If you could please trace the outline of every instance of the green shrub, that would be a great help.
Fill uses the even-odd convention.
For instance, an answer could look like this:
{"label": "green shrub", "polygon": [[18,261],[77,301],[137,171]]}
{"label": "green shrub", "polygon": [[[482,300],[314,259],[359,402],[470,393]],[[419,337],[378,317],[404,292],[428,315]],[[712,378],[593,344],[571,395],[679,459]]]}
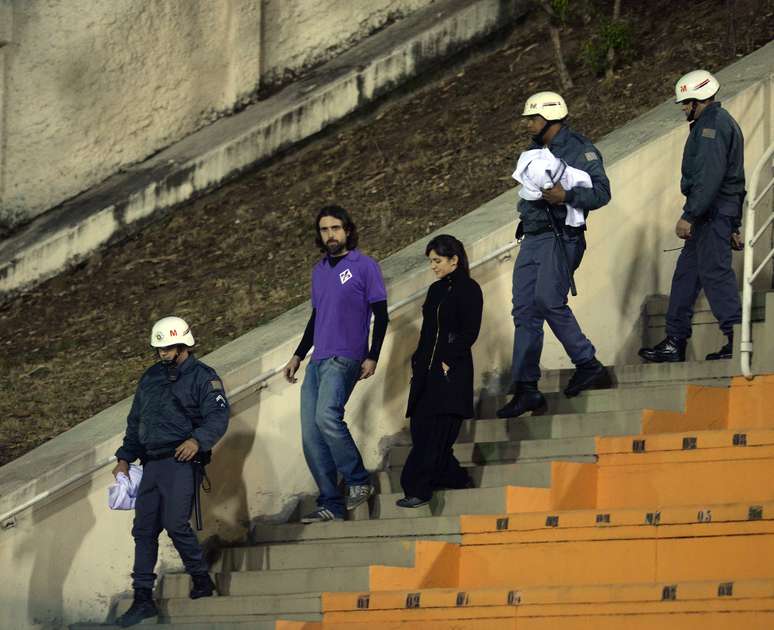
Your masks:
{"label": "green shrub", "polygon": [[615,22],[607,19],[600,22],[597,32],[582,46],[581,57],[584,64],[591,68],[598,75],[604,74],[608,67],[607,52],[611,47],[616,53],[616,63],[626,63],[634,56],[634,32],[630,23],[620,20]]}
{"label": "green shrub", "polygon": [[556,14],[560,22],[565,23],[567,18],[569,10],[569,0],[551,0],[551,6],[553,10]]}

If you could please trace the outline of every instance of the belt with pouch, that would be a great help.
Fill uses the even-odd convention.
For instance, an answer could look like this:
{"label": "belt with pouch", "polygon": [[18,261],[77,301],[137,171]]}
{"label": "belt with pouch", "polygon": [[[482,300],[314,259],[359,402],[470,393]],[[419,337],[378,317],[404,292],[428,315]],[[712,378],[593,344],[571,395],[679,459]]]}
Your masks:
{"label": "belt with pouch", "polygon": [[[562,229],[565,234],[569,236],[577,236],[581,234],[586,230],[585,226],[576,227],[567,225],[563,225]],[[551,233],[552,229],[550,225],[546,225],[533,231],[525,232],[525,236],[526,235],[534,236],[546,233]]]}

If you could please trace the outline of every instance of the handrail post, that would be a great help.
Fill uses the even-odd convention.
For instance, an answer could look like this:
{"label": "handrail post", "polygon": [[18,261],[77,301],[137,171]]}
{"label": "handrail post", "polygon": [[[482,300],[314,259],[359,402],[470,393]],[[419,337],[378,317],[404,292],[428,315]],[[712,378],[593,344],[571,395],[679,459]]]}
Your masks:
{"label": "handrail post", "polygon": [[[761,174],[766,165],[770,163],[774,154],[774,144],[771,144],[757,163],[750,184],[750,193],[745,220],[745,228],[742,289],[742,315],[740,348],[741,368],[742,373],[746,379],[752,380],[751,358],[753,346],[751,330],[752,286],[754,279],[753,269],[754,259],[754,247],[757,241],[755,227],[756,206],[766,195],[770,185],[766,186],[761,195],[756,195]],[[767,181],[771,180],[770,176]]]}

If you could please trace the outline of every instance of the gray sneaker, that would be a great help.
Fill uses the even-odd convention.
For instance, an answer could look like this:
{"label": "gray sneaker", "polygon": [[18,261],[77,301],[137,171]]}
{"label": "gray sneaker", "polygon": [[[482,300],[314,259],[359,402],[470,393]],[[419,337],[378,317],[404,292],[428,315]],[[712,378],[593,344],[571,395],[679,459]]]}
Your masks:
{"label": "gray sneaker", "polygon": [[370,484],[365,484],[363,485],[357,485],[348,487],[348,491],[346,499],[346,509],[349,511],[353,510],[360,505],[368,500],[374,493],[374,487]]}
{"label": "gray sneaker", "polygon": [[344,521],[343,517],[336,516],[332,511],[324,507],[318,507],[317,509],[303,516],[300,520],[300,522],[306,524],[330,521]]}

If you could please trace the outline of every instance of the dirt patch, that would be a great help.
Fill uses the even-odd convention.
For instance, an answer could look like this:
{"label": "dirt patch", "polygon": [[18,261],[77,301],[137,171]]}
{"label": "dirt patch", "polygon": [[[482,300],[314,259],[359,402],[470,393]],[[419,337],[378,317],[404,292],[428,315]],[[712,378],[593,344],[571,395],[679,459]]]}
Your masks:
{"label": "dirt patch", "polygon": [[[362,249],[381,260],[425,234],[460,217],[514,185],[509,173],[527,140],[517,118],[526,96],[540,89],[559,89],[542,14],[535,13],[516,25],[496,50],[481,51],[412,84],[412,92],[391,98],[368,113],[340,125],[300,148],[175,211],[168,218],[0,307],[0,372],[4,378],[0,403],[0,464],[7,462],[132,393],[140,373],[154,359],[147,346],[150,326],[155,319],[174,312],[191,321],[203,355],[307,299],[310,268],[316,259],[311,220],[318,206],[332,200],[351,209],[360,229]],[[623,15],[633,22],[636,33],[635,59],[606,83],[578,64],[581,47],[591,36],[593,24],[573,23],[562,32],[568,65],[577,86],[564,94],[570,106],[573,127],[595,140],[669,98],[678,75],[700,66],[715,71],[768,42],[774,29],[773,0],[736,0],[736,55],[731,50],[725,1],[691,1],[690,14],[683,4],[662,0],[624,2]],[[610,3],[596,2],[606,16]]]}

